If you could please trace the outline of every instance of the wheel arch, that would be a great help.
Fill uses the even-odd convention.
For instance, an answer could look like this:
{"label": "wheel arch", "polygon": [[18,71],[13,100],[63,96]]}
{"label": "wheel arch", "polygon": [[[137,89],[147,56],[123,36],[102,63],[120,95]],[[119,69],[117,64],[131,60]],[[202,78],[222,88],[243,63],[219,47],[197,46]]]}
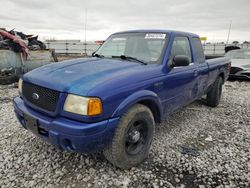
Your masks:
{"label": "wheel arch", "polygon": [[163,112],[159,97],[158,96],[157,94],[151,91],[147,90],[143,90],[134,93],[126,98],[127,99],[123,100],[117,108],[112,115],[112,117],[118,117],[120,116],[135,104],[141,104],[147,106],[151,111],[154,117],[156,123],[160,123],[162,120],[162,116]]}
{"label": "wheel arch", "polygon": [[155,102],[153,100],[145,99],[146,100],[141,100],[137,102],[137,103],[147,106],[151,111],[153,113],[154,119],[156,123],[160,123],[161,121],[162,115],[161,117],[161,112],[159,108]]}

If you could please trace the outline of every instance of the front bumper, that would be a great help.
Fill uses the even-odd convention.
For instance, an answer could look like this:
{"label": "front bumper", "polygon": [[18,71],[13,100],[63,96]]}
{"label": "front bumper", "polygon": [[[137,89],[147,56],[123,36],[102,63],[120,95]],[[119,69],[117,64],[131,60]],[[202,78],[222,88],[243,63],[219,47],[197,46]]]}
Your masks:
{"label": "front bumper", "polygon": [[113,136],[114,131],[118,123],[119,118],[110,119],[95,123],[85,123],[76,121],[61,117],[56,117],[52,118],[38,112],[26,106],[23,101],[20,97],[16,97],[13,102],[14,108],[15,113],[19,121],[24,128],[26,128],[24,119],[24,115],[27,115],[37,120],[38,132],[36,136],[40,137],[55,146],[61,149],[69,151],[74,151],[79,153],[86,152],[91,152],[103,149],[111,140]]}

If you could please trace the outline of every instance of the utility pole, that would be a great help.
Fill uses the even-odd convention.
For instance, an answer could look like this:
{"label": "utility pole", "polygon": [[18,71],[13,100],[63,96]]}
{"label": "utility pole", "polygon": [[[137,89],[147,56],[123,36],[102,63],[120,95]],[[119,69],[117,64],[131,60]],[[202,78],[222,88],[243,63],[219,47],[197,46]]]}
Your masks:
{"label": "utility pole", "polygon": [[228,44],[230,36],[232,23],[232,20],[230,20],[230,23],[228,33],[226,44]]}
{"label": "utility pole", "polygon": [[84,31],[85,36],[84,43],[85,49],[84,49],[86,56],[87,54],[87,37],[86,39],[87,35],[87,7],[85,10],[85,23],[84,27],[85,33]]}

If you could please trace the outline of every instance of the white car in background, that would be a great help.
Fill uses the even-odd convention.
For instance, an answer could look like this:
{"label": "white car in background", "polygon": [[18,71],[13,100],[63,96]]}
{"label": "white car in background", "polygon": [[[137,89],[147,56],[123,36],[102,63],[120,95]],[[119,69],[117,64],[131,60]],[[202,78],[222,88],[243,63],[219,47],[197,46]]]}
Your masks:
{"label": "white car in background", "polygon": [[225,56],[231,58],[231,69],[229,77],[232,78],[241,79],[245,79],[250,80],[250,49],[238,49],[236,50],[232,50],[228,52],[227,52]]}

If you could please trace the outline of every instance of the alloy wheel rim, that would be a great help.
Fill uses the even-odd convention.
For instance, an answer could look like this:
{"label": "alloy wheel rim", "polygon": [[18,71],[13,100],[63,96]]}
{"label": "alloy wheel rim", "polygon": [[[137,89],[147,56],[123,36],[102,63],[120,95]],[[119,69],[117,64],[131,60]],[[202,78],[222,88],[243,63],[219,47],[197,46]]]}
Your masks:
{"label": "alloy wheel rim", "polygon": [[132,124],[126,134],[125,139],[125,149],[128,155],[135,155],[141,152],[145,146],[146,145],[147,137],[148,134],[147,133],[148,130],[146,122],[142,120],[137,120]]}

